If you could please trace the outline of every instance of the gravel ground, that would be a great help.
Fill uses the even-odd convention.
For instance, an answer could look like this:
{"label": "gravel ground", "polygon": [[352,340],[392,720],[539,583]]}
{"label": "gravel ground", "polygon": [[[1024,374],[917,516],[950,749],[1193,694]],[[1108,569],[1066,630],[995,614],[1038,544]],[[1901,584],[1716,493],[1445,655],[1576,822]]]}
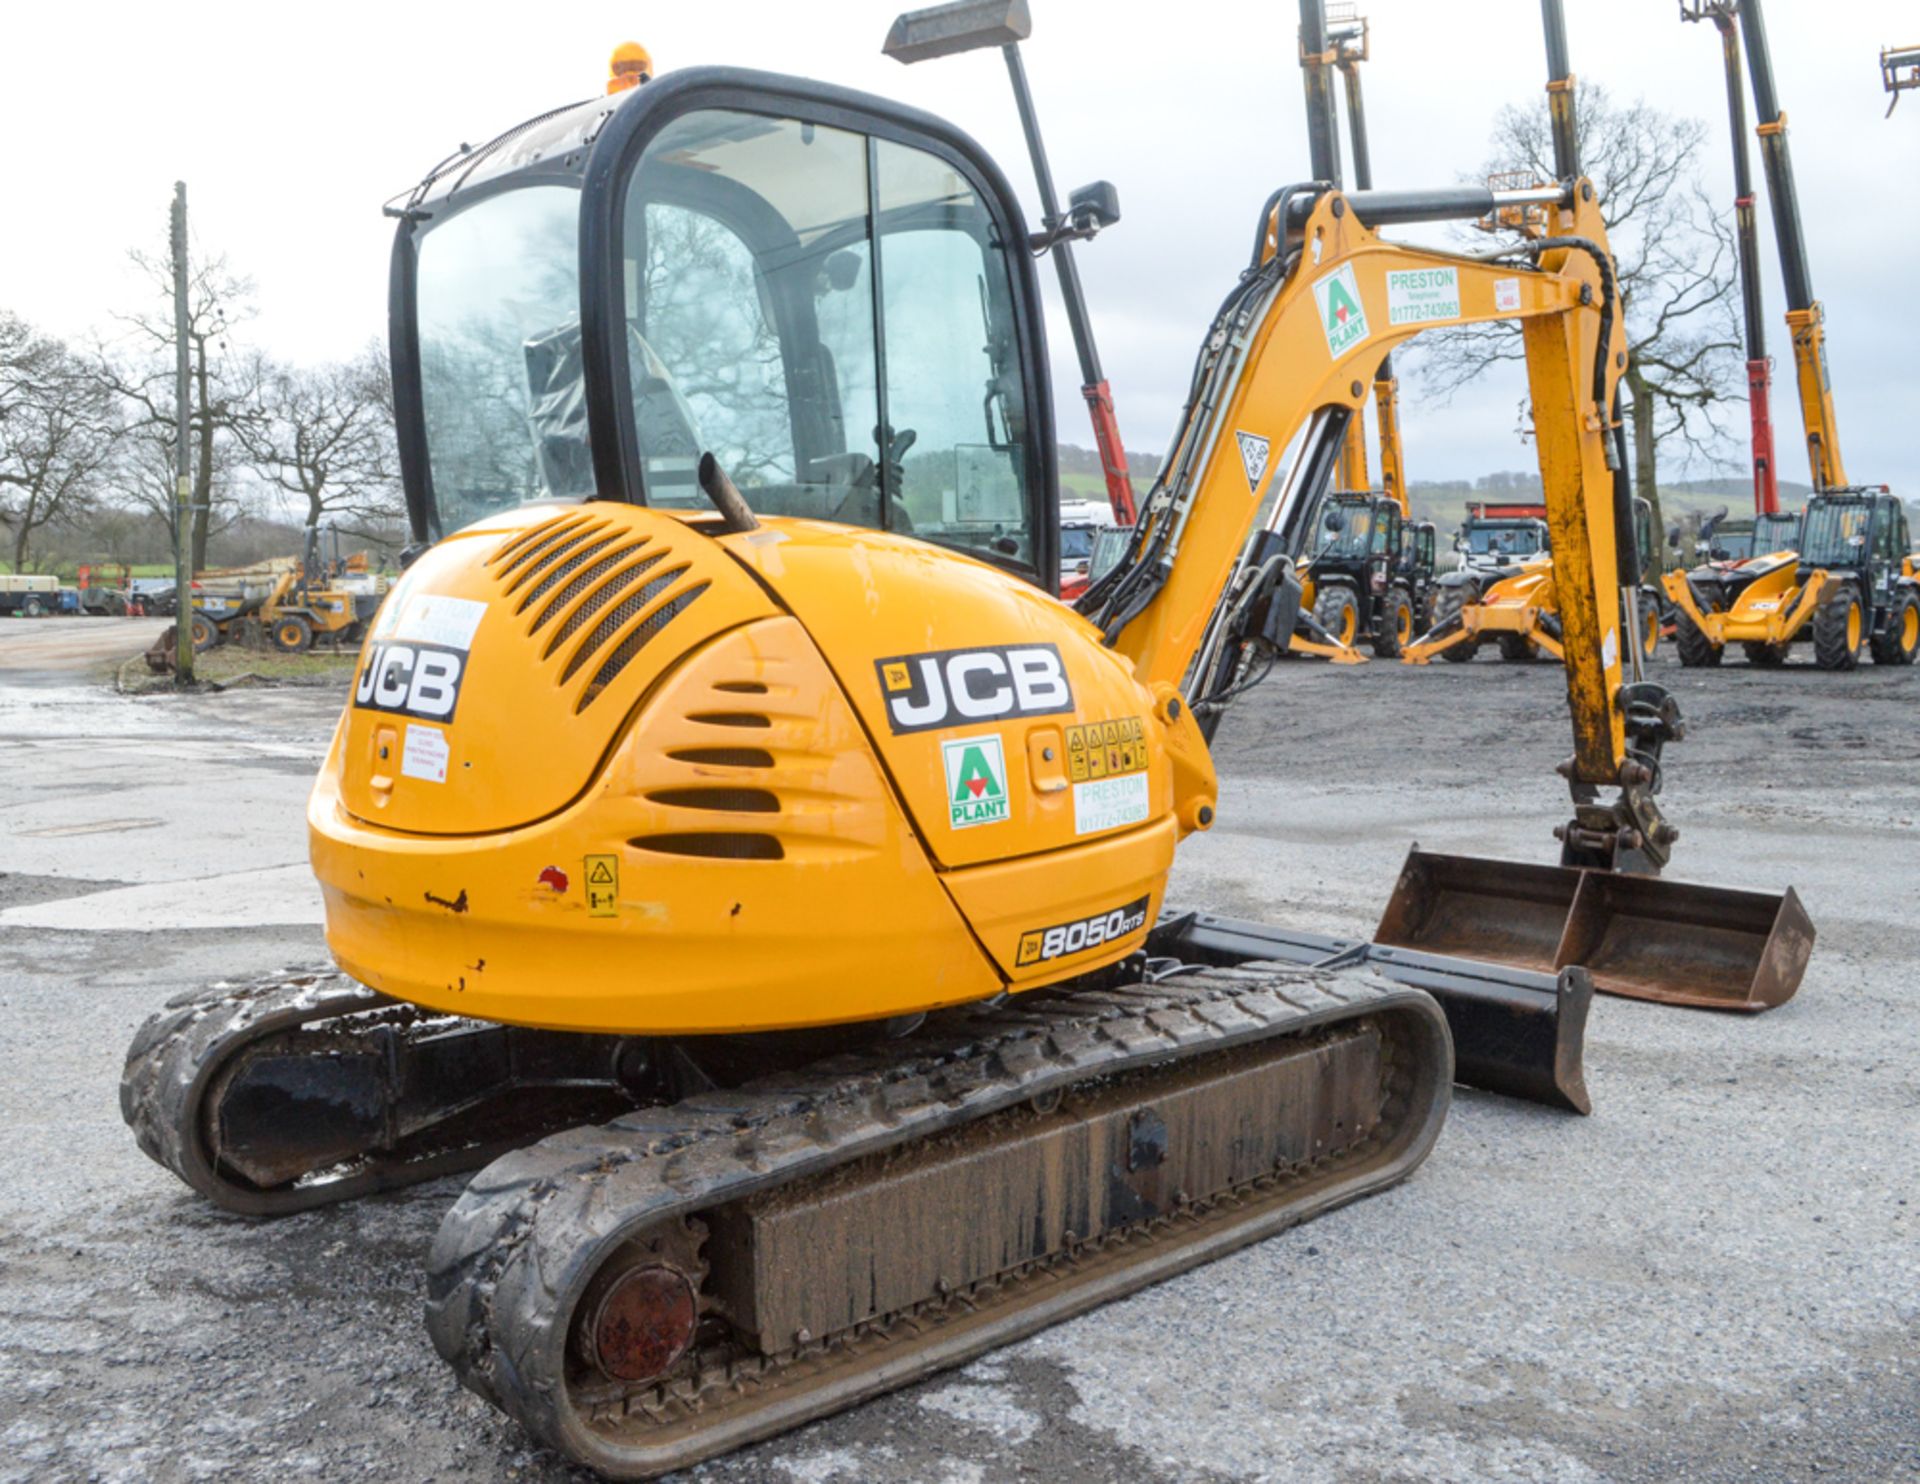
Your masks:
{"label": "gravel ground", "polygon": [[[1593,1008],[1586,1063],[1597,1112],[1588,1121],[1462,1089],[1435,1155],[1403,1186],[918,1387],[692,1472],[699,1480],[1688,1480],[1892,1479],[1920,1475],[1920,1080],[1912,967],[1920,957],[1920,737],[1913,672],[1757,673],[1736,664],[1706,675],[1663,667],[1695,729],[1671,757],[1667,807],[1684,832],[1674,874],[1762,888],[1799,887],[1821,936],[1800,997],[1756,1020],[1604,999]],[[212,1213],[138,1153],[118,1116],[115,1086],[126,1040],[162,998],[205,981],[321,957],[317,913],[301,874],[303,793],[335,721],[337,693],[268,689],[181,700],[116,698],[75,667],[101,659],[97,633],[26,657],[10,627],[0,641],[0,995],[14,1059],[0,1104],[0,1480],[568,1479],[576,1476],[451,1382],[424,1338],[420,1263],[456,1182],[261,1226]],[[1337,933],[1369,930],[1408,844],[1548,861],[1564,801],[1551,767],[1568,749],[1558,672],[1483,660],[1462,668],[1284,666],[1222,732],[1220,826],[1182,851],[1175,900]]]}

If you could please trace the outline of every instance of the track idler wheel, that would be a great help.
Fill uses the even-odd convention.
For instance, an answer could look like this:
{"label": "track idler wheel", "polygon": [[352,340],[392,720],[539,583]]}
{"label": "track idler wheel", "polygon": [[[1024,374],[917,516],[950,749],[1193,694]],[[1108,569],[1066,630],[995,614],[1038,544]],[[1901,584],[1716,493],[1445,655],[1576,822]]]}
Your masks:
{"label": "track idler wheel", "polygon": [[631,1241],[596,1275],[577,1310],[571,1348],[575,1356],[609,1381],[627,1384],[645,1383],[671,1370],[684,1356],[694,1341],[701,1315],[699,1289],[707,1271],[698,1253],[706,1231],[698,1222],[670,1223],[658,1233]]}

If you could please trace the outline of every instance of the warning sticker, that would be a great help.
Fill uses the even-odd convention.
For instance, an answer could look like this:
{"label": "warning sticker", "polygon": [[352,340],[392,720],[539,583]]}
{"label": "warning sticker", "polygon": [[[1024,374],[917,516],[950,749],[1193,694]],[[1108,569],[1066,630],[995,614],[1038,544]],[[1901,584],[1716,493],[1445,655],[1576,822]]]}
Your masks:
{"label": "warning sticker", "polygon": [[408,723],[405,728],[400,771],[404,776],[437,783],[446,782],[450,751],[445,733],[435,728]]}
{"label": "warning sticker", "polygon": [[1314,283],[1313,290],[1322,320],[1330,355],[1336,359],[1369,338],[1370,330],[1352,265],[1345,264]]}
{"label": "warning sticker", "polygon": [[612,917],[617,914],[619,857],[612,854],[587,855],[583,862],[588,916],[595,917]]}
{"label": "warning sticker", "polygon": [[1389,271],[1386,276],[1388,297],[1389,323],[1396,326],[1458,319],[1460,315],[1458,273],[1454,267]]}
{"label": "warning sticker", "polygon": [[1269,461],[1270,451],[1270,439],[1242,431],[1235,432],[1251,494],[1257,494]]}
{"label": "warning sticker", "polygon": [[1496,311],[1500,313],[1515,313],[1521,309],[1521,296],[1519,279],[1515,277],[1494,280],[1494,299]]}
{"label": "warning sticker", "polygon": [[1074,726],[1065,729],[1069,777],[1076,783],[1143,771],[1148,764],[1143,720],[1137,716]]}
{"label": "warning sticker", "polygon": [[1603,670],[1612,670],[1618,662],[1618,651],[1617,636],[1614,630],[1609,629],[1603,637],[1602,651]]}

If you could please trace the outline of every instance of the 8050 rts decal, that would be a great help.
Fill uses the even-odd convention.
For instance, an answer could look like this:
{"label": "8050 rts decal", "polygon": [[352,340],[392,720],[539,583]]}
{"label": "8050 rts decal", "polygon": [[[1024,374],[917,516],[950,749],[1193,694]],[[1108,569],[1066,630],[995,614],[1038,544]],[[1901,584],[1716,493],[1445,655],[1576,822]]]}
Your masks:
{"label": "8050 rts decal", "polygon": [[1071,922],[1021,933],[1017,949],[1016,967],[1025,967],[1090,950],[1127,936],[1145,926],[1150,900],[1147,895],[1123,906]]}
{"label": "8050 rts decal", "polygon": [[904,655],[875,661],[891,731],[899,735],[985,721],[1070,712],[1074,707],[1071,689],[1057,646],[1045,644],[982,647]]}

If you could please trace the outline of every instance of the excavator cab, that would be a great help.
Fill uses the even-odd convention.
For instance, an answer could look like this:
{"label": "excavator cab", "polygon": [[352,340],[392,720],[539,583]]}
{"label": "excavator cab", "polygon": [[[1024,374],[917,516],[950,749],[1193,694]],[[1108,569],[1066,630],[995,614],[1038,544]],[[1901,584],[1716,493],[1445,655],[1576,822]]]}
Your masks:
{"label": "excavator cab", "polygon": [[[697,478],[701,454],[710,452],[756,514],[810,518],[922,538],[1054,588],[1057,578],[1057,498],[1044,375],[1029,256],[1016,209],[999,171],[958,134],[849,106],[840,91],[712,69],[668,76],[609,100],[533,123],[507,147],[485,149],[425,184],[407,207],[395,249],[402,422],[411,428],[407,488],[416,536],[424,541],[537,499],[586,497],[689,512],[711,508]],[[606,129],[591,153],[581,139]]]}

